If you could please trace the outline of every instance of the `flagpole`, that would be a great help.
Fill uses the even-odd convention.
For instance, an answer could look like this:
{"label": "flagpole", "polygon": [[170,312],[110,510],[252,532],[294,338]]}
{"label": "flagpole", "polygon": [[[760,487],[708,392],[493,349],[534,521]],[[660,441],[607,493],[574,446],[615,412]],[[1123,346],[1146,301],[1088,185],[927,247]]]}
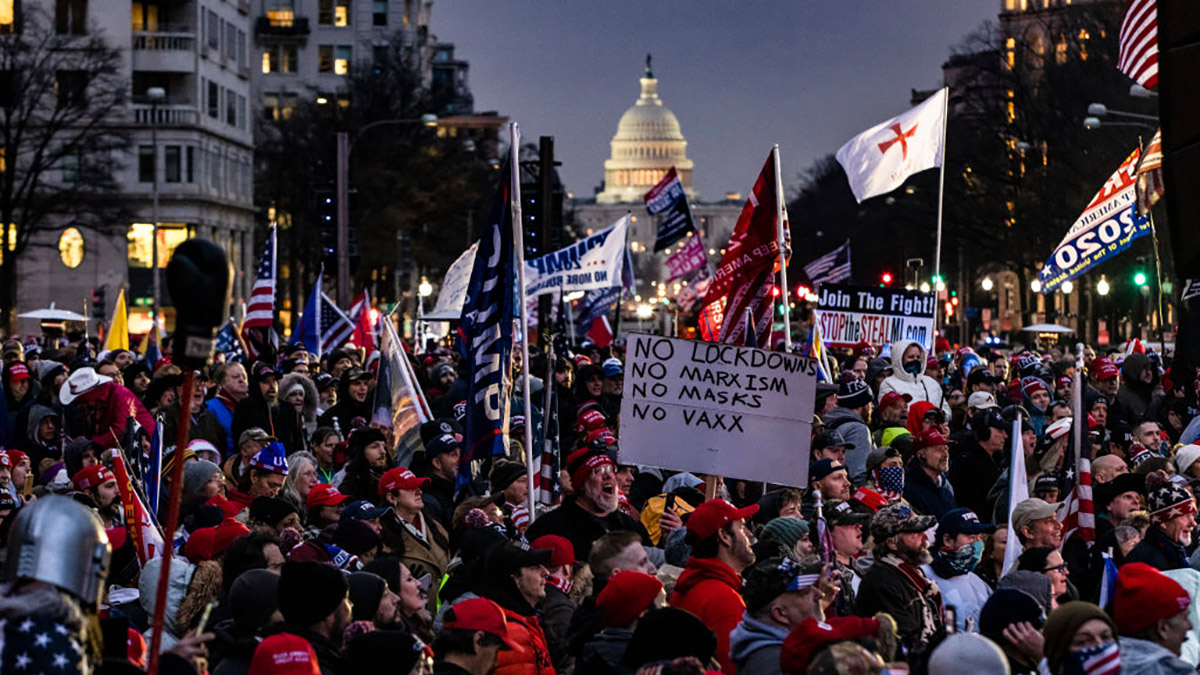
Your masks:
{"label": "flagpole", "polygon": [[[943,105],[942,115],[943,123],[941,146],[941,164],[939,172],[939,181],[935,259],[935,275],[934,288],[935,298],[940,298],[937,284],[941,277],[940,268],[942,244],[944,191],[946,156],[946,141],[948,122],[948,110],[949,88],[947,85]],[[935,301],[933,326],[934,330],[933,340],[935,349],[939,323],[939,314],[936,301]]]}
{"label": "flagpole", "polygon": [[521,205],[519,152],[520,138],[519,125],[515,122],[510,122],[510,201],[514,233],[514,248],[520,318],[522,330],[522,391],[523,413],[525,418],[524,437],[527,488],[527,508],[531,520],[536,516],[534,486],[531,399],[529,342],[529,321],[526,297],[523,226]]}
{"label": "flagpole", "polygon": [[772,151],[775,177],[777,234],[779,253],[780,277],[782,287],[781,297],[784,314],[784,323],[785,349],[789,354],[792,350],[791,327],[791,318],[787,272],[787,262],[785,253],[784,210],[784,196],[781,172],[781,165],[778,144],[774,144]]}

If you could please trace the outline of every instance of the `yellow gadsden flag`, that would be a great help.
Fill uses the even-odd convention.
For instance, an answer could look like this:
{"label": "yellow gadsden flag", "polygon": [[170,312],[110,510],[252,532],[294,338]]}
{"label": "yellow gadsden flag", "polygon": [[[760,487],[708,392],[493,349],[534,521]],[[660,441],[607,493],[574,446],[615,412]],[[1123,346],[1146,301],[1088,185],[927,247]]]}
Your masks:
{"label": "yellow gadsden flag", "polygon": [[129,342],[128,319],[124,291],[122,290],[119,294],[104,344],[103,349],[108,350],[120,349],[129,350]]}

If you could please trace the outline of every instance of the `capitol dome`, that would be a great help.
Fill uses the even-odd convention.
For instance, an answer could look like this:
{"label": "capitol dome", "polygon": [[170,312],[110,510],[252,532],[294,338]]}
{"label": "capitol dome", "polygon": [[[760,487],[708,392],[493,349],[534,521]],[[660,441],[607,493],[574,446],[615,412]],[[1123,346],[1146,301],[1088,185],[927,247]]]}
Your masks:
{"label": "capitol dome", "polygon": [[641,203],[645,193],[657,184],[671,167],[675,167],[689,198],[695,198],[692,182],[693,162],[685,156],[687,144],[675,115],[664,106],[658,95],[658,82],[651,70],[649,55],[644,76],[640,79],[641,96],[621,117],[616,134],[611,141],[611,158],[605,161],[605,189],[596,196],[597,203]]}

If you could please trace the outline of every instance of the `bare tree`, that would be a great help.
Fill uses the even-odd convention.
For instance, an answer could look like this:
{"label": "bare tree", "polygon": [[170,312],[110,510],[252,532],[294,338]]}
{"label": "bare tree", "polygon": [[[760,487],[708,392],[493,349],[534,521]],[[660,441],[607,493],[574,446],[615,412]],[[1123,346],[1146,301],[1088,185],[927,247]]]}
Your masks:
{"label": "bare tree", "polygon": [[121,54],[90,26],[59,24],[35,3],[23,3],[14,32],[0,35],[0,223],[8,223],[0,264],[0,326],[10,326],[19,293],[17,263],[37,234],[67,223],[107,233],[121,220],[112,197],[117,189],[116,173],[129,138],[123,125],[129,91]]}

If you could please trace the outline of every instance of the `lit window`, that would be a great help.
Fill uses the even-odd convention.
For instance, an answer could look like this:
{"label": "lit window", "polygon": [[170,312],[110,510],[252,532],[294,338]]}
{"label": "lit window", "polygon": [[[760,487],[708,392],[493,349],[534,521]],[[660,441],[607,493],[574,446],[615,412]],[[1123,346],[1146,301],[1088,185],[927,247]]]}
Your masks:
{"label": "lit window", "polygon": [[338,75],[347,75],[350,70],[350,65],[352,53],[352,46],[337,46],[336,48],[333,66],[334,73]]}
{"label": "lit window", "polygon": [[320,0],[318,6],[318,22],[320,25],[344,27],[350,25],[350,0]]}
{"label": "lit window", "polygon": [[79,230],[73,227],[69,227],[62,232],[58,244],[58,248],[60,255],[60,259],[65,266],[72,269],[77,268],[82,262],[84,255],[84,240]]}
{"label": "lit window", "polygon": [[15,0],[0,0],[0,32],[5,33],[9,33],[13,32],[15,23]]}
{"label": "lit window", "polygon": [[[127,260],[129,267],[147,269],[151,267],[154,227],[152,223],[135,223],[130,226],[127,236],[127,245],[128,249]],[[158,230],[158,268],[164,268],[176,247],[188,238],[188,229],[184,223],[160,223]]]}
{"label": "lit window", "polygon": [[274,27],[289,28],[293,26],[295,18],[294,9],[290,8],[279,8],[268,10],[267,15],[269,24]]}
{"label": "lit window", "polygon": [[262,73],[267,74],[272,73],[272,65],[271,50],[263,50],[262,57]]}
{"label": "lit window", "polygon": [[1007,67],[1010,69],[1015,67],[1015,62],[1016,40],[1012,37],[1006,38],[1005,49],[1005,55]]}

